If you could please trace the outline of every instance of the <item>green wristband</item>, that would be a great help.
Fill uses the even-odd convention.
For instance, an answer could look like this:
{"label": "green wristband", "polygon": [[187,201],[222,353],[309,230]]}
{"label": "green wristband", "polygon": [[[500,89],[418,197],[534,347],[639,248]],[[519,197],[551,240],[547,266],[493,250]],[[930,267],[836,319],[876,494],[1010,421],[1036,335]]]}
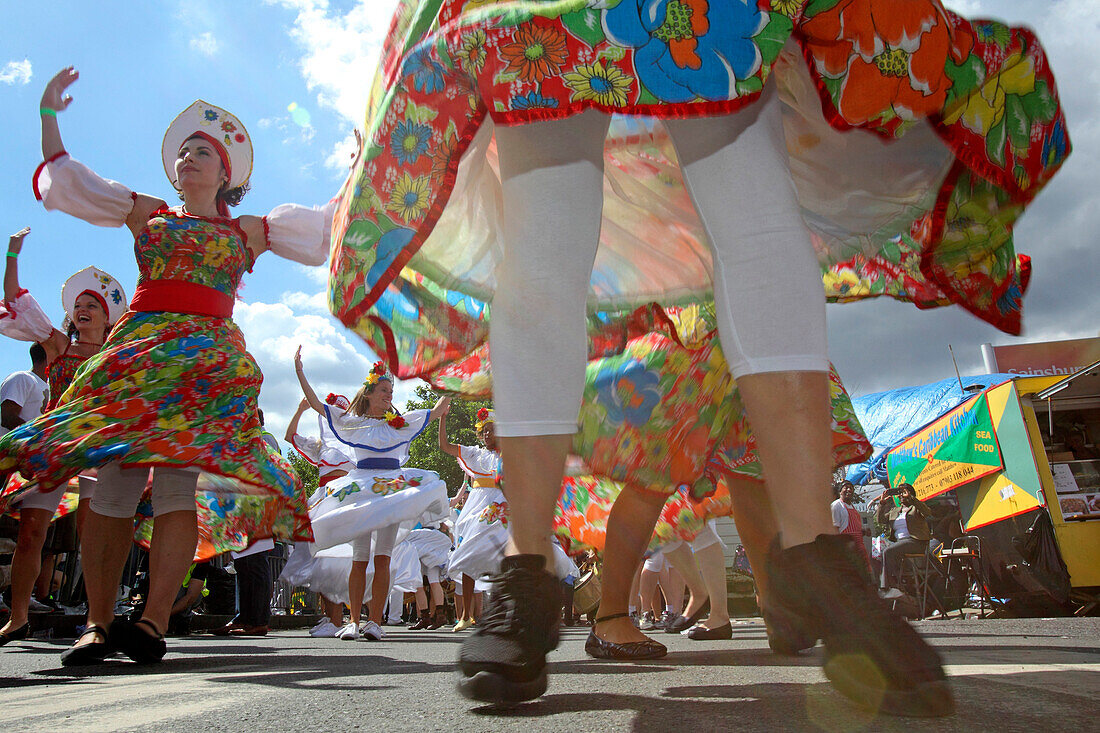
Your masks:
{"label": "green wristband", "polygon": [[7,253],[7,257],[9,258],[13,258],[13,259],[18,257],[18,253],[16,252],[8,251]]}
{"label": "green wristband", "polygon": [[51,108],[41,107],[40,110],[40,116],[46,116],[57,117],[57,111]]}

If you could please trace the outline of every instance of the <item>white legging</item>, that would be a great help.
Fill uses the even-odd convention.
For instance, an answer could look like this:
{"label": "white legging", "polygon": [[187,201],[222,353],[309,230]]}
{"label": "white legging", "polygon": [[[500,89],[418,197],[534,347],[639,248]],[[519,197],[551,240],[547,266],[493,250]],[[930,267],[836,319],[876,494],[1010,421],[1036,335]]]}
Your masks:
{"label": "white legging", "polygon": [[[91,510],[100,515],[117,518],[133,517],[148,480],[149,468],[122,468],[118,462],[111,462],[99,468],[97,488],[90,504]],[[195,493],[199,474],[195,469],[156,467],[153,471],[153,481],[151,491],[154,517],[177,511],[196,511]]]}
{"label": "white legging", "polygon": [[[587,356],[585,309],[602,217],[603,149],[610,117],[596,110],[564,119],[496,129],[504,209],[504,255],[496,271],[497,289],[492,305],[490,335],[497,433],[504,436],[567,434],[575,431]],[[677,151],[684,179],[712,244],[718,331],[733,376],[764,372],[828,370],[824,296],[820,270],[800,212],[789,169],[778,98],[771,85],[759,101],[732,116],[664,121]]]}

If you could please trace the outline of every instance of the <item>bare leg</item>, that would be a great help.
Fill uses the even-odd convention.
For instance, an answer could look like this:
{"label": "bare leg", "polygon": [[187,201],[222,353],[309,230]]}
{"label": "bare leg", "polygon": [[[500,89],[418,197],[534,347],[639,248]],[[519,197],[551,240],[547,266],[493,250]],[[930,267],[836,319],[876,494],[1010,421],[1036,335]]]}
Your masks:
{"label": "bare leg", "polygon": [[710,613],[703,623],[706,628],[713,629],[723,626],[730,622],[727,603],[728,593],[726,584],[725,561],[721,544],[715,543],[700,550],[694,554],[710,599]]}
{"label": "bare leg", "polygon": [[665,605],[671,607],[677,612],[683,607],[685,584],[684,577],[673,567],[667,568],[667,580],[662,581],[661,589],[665,600]]}
{"label": "bare leg", "polygon": [[369,619],[375,621],[380,625],[384,623],[383,613],[389,592],[390,580],[390,557],[386,555],[376,555],[374,557],[375,570],[372,582],[372,594],[369,604]]}
{"label": "bare leg", "polygon": [[456,621],[461,621],[467,618],[467,613],[465,597],[468,597],[464,594],[455,593],[456,617]]}
{"label": "bare leg", "polygon": [[28,622],[29,602],[36,582],[41,570],[41,553],[53,512],[46,509],[23,508],[20,512],[20,521],[15,551],[12,558],[11,571],[11,614],[9,620],[0,631],[7,632],[17,629]]}
{"label": "bare leg", "polygon": [[[626,612],[634,570],[641,561],[667,497],[626,487],[616,500],[608,518],[602,581],[602,596],[597,618]],[[632,624],[632,619],[621,617],[596,625],[595,629],[598,636],[604,640],[616,643],[643,641],[648,638]]]}
{"label": "bare leg", "polygon": [[[785,548],[812,542],[820,534],[835,534],[829,509],[831,498],[831,409],[829,398],[828,374],[824,372],[772,372],[746,375],[738,379],[738,384],[756,439],[762,467],[767,478],[767,494],[777,511],[775,517],[780,533],[781,546]],[[791,451],[790,445],[799,445],[799,450]]]}
{"label": "bare leg", "polygon": [[366,571],[370,561],[353,561],[351,571],[349,575],[349,597],[350,621],[358,628],[361,616],[362,608],[366,590]]}
{"label": "bare leg", "polygon": [[[86,593],[88,598],[88,624],[108,628],[114,619],[114,607],[123,568],[130,550],[133,527],[133,519],[129,517],[116,518],[103,515],[91,510],[88,514],[80,544]],[[92,633],[79,639],[76,646],[105,640]],[[182,574],[176,586],[182,579]]]}
{"label": "bare leg", "polygon": [[441,583],[437,582],[432,582],[430,585],[431,596],[433,609],[438,609],[442,610],[444,605],[444,593]]}
{"label": "bare leg", "polygon": [[415,591],[415,600],[418,613],[422,616],[428,609],[428,597],[423,586],[418,586]]}
{"label": "bare leg", "polygon": [[343,604],[332,601],[322,596],[324,604],[325,612],[329,619],[335,626],[339,627],[343,626]]}
{"label": "bare leg", "polygon": [[[708,593],[694,556],[688,543],[684,542],[672,550],[664,550],[665,556],[685,581],[690,592],[690,596],[687,608],[683,609],[683,615],[689,617],[700,609],[708,598]],[[680,613],[681,606],[674,606],[675,613]]]}
{"label": "bare leg", "polygon": [[641,581],[641,576],[644,569],[644,563],[640,561],[634,571],[628,600],[628,609],[631,608],[637,609],[641,607],[641,595],[640,591]]}
{"label": "bare leg", "polygon": [[34,584],[34,593],[37,598],[41,600],[47,599],[51,593],[53,580],[56,564],[56,554],[50,553],[45,557],[40,559],[40,570]]}
{"label": "bare leg", "polygon": [[[500,437],[504,476],[521,478],[508,480],[508,505],[513,508],[511,519],[511,541],[508,554],[539,554],[546,558],[548,567],[553,567],[554,559],[550,541],[550,530],[553,520],[555,506],[560,492],[566,456],[571,446],[572,435]],[[515,511],[522,507],[523,511]]]}
{"label": "bare leg", "polygon": [[731,481],[729,486],[731,498],[732,515],[749,561],[757,591],[759,604],[766,606],[769,592],[766,560],[768,549],[779,531],[775,518],[775,512],[765,483],[746,480]]}
{"label": "bare leg", "polygon": [[162,634],[167,628],[172,606],[193,559],[198,539],[196,511],[170,511],[155,517],[150,550],[150,580],[149,595],[141,619],[151,622]]}
{"label": "bare leg", "polygon": [[476,622],[480,618],[482,610],[483,593],[478,592],[473,595],[473,614],[471,618]]}
{"label": "bare leg", "polygon": [[654,607],[654,597],[656,596],[658,583],[661,574],[647,569],[643,566],[639,578],[639,592],[641,599],[641,603],[639,607],[639,611],[652,611]]}
{"label": "bare leg", "polygon": [[476,618],[474,607],[480,595],[475,593],[476,579],[463,573],[462,580],[462,588],[463,592],[461,597],[465,608],[466,617],[473,622]]}

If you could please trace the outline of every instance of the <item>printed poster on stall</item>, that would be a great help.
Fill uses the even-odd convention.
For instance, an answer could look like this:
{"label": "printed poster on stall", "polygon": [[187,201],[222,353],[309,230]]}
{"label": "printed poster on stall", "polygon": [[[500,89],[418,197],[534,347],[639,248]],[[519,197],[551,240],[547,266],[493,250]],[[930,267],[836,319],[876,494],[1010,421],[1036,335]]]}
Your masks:
{"label": "printed poster on stall", "polygon": [[925,500],[1000,470],[1003,465],[985,393],[981,394],[943,415],[890,451],[887,458],[887,470],[892,487],[907,482],[913,486],[919,499]]}

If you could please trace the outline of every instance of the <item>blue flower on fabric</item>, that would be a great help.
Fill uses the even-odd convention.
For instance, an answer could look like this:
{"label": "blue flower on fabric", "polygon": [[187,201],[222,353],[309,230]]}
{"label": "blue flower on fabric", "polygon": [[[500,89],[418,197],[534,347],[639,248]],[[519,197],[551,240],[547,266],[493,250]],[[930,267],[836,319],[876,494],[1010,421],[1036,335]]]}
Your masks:
{"label": "blue flower on fabric", "polygon": [[388,287],[379,298],[375,306],[380,316],[387,322],[392,322],[398,315],[412,321],[418,320],[420,312],[416,297],[408,283],[402,282],[400,288]]}
{"label": "blue flower on fabric", "polygon": [[1047,167],[1053,167],[1061,163],[1066,157],[1068,150],[1068,141],[1063,120],[1058,118],[1053,125],[1043,144],[1042,157],[1043,164]]}
{"label": "blue flower on fabric", "polygon": [[88,449],[85,455],[87,460],[96,466],[101,465],[125,456],[130,451],[131,445],[129,442],[124,442],[105,446],[101,446]]}
{"label": "blue flower on fabric", "polygon": [[604,27],[609,39],[618,45],[634,49],[634,67],[641,81],[659,99],[666,102],[683,103],[699,98],[706,100],[726,100],[735,96],[736,81],[750,78],[758,69],[761,62],[759,49],[752,40],[764,27],[769,16],[761,12],[755,2],[728,0],[721,2],[702,0],[623,0],[617,6],[604,11]]}
{"label": "blue flower on fabric", "polygon": [[412,53],[406,63],[406,76],[412,75],[414,87],[416,91],[429,94],[443,91],[445,84],[444,68],[440,63],[430,57],[428,49],[420,49]]}
{"label": "blue flower on fabric", "polygon": [[654,372],[647,370],[644,363],[638,360],[631,360],[617,368],[600,373],[595,380],[597,399],[606,408],[608,420],[614,424],[626,423],[636,426],[645,424],[660,399],[659,376]]}
{"label": "blue flower on fabric", "polygon": [[368,271],[366,277],[366,288],[373,288],[379,279],[390,266],[399,254],[411,241],[416,232],[412,229],[403,227],[397,227],[385,233],[381,236],[375,248],[376,258],[374,263]]}
{"label": "blue flower on fabric", "polygon": [[461,310],[468,315],[475,317],[479,317],[484,310],[485,304],[481,301],[455,290],[448,290],[446,293],[446,301],[448,305],[457,309],[462,306]]}
{"label": "blue flower on fabric", "polygon": [[512,98],[511,105],[514,110],[525,110],[541,108],[556,108],[560,105],[557,99],[545,97],[537,92],[533,91],[523,95],[518,95]]}
{"label": "blue flower on fabric", "polygon": [[236,508],[236,501],[234,497],[223,497],[215,496],[210,500],[209,505],[210,510],[217,516],[225,520],[228,514]]}
{"label": "blue flower on fabric", "polygon": [[410,120],[398,123],[391,135],[391,152],[398,160],[400,164],[410,164],[415,162],[419,157],[427,152],[432,132],[428,125],[418,124]]}
{"label": "blue flower on fabric", "polygon": [[177,341],[175,347],[169,350],[168,354],[173,356],[180,355],[187,357],[192,357],[196,355],[198,351],[207,348],[212,348],[214,345],[214,340],[206,336],[191,336],[181,338]]}

